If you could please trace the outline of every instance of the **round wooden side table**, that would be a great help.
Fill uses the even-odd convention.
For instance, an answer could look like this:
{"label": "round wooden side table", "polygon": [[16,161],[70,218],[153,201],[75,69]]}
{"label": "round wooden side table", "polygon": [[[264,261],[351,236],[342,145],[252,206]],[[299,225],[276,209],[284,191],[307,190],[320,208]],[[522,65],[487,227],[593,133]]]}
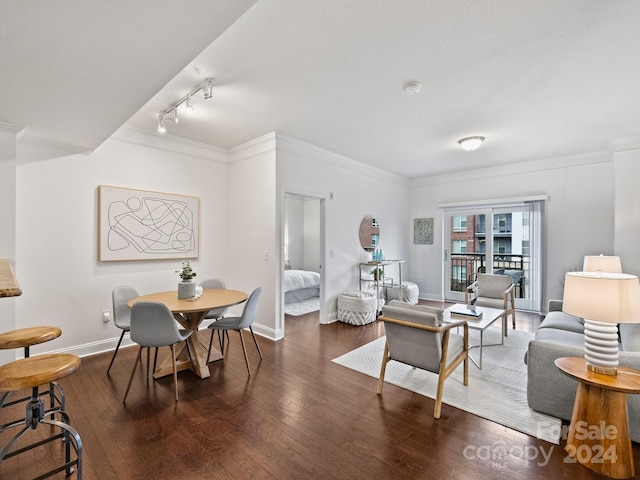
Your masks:
{"label": "round wooden side table", "polygon": [[612,478],[621,479],[631,478],[635,475],[632,446],[629,431],[627,408],[627,394],[640,394],[640,372],[626,367],[618,367],[618,375],[606,375],[587,370],[585,358],[575,357],[564,357],[556,359],[555,364],[562,372],[578,381],[576,396],[567,440],[565,448],[569,455],[579,463],[596,472]]}

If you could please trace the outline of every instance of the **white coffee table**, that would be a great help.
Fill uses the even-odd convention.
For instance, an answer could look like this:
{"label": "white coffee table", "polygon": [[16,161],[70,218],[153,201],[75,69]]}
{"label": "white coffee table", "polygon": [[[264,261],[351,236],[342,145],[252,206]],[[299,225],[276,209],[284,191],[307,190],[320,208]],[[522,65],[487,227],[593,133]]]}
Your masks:
{"label": "white coffee table", "polygon": [[[480,330],[480,343],[477,345],[469,345],[469,349],[474,348],[479,348],[479,361],[477,362],[469,355],[472,362],[480,369],[482,369],[482,364],[483,346],[495,346],[504,344],[504,331],[505,327],[503,321],[500,338],[502,342],[484,345],[483,340],[484,331],[497,320],[503,318],[505,311],[500,309],[485,307],[475,307],[475,310],[482,312],[482,318],[478,319],[469,318],[467,322],[470,330]],[[443,315],[443,323],[449,323],[460,320],[460,318],[451,318],[451,311],[455,309],[466,309],[465,304],[456,304],[444,310]]]}

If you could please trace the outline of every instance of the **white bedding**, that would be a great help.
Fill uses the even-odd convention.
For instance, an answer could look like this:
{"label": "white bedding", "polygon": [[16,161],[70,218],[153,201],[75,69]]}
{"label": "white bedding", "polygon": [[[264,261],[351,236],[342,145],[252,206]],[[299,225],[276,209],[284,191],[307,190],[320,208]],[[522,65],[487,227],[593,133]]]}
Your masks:
{"label": "white bedding", "polygon": [[284,283],[285,303],[289,303],[306,299],[318,295],[319,291],[319,286],[320,276],[317,272],[298,270],[284,270]]}

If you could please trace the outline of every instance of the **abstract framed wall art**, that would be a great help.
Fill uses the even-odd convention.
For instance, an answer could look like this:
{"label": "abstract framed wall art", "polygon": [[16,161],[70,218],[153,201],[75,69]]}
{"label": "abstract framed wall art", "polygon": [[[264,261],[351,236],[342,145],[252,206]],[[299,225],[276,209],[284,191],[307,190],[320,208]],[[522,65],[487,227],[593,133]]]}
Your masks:
{"label": "abstract framed wall art", "polygon": [[423,218],[421,219],[414,219],[414,244],[433,244],[433,234],[434,236],[433,228],[434,222],[433,218]]}
{"label": "abstract framed wall art", "polygon": [[98,249],[99,261],[112,261],[197,258],[199,254],[199,197],[189,196],[119,187],[100,185],[98,189],[99,219],[99,242]]}

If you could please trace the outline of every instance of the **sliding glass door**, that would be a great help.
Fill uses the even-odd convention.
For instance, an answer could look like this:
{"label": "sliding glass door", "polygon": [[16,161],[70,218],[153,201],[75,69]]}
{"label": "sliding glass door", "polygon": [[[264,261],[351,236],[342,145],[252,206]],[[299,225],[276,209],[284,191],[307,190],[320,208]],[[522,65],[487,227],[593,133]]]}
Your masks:
{"label": "sliding glass door", "polygon": [[511,204],[445,208],[444,222],[445,242],[444,268],[445,276],[445,299],[455,301],[464,301],[464,292],[467,286],[474,281],[477,273],[490,273],[510,275],[515,286],[516,300],[516,308],[531,311],[541,311],[542,224],[544,205],[543,201],[528,201]]}

